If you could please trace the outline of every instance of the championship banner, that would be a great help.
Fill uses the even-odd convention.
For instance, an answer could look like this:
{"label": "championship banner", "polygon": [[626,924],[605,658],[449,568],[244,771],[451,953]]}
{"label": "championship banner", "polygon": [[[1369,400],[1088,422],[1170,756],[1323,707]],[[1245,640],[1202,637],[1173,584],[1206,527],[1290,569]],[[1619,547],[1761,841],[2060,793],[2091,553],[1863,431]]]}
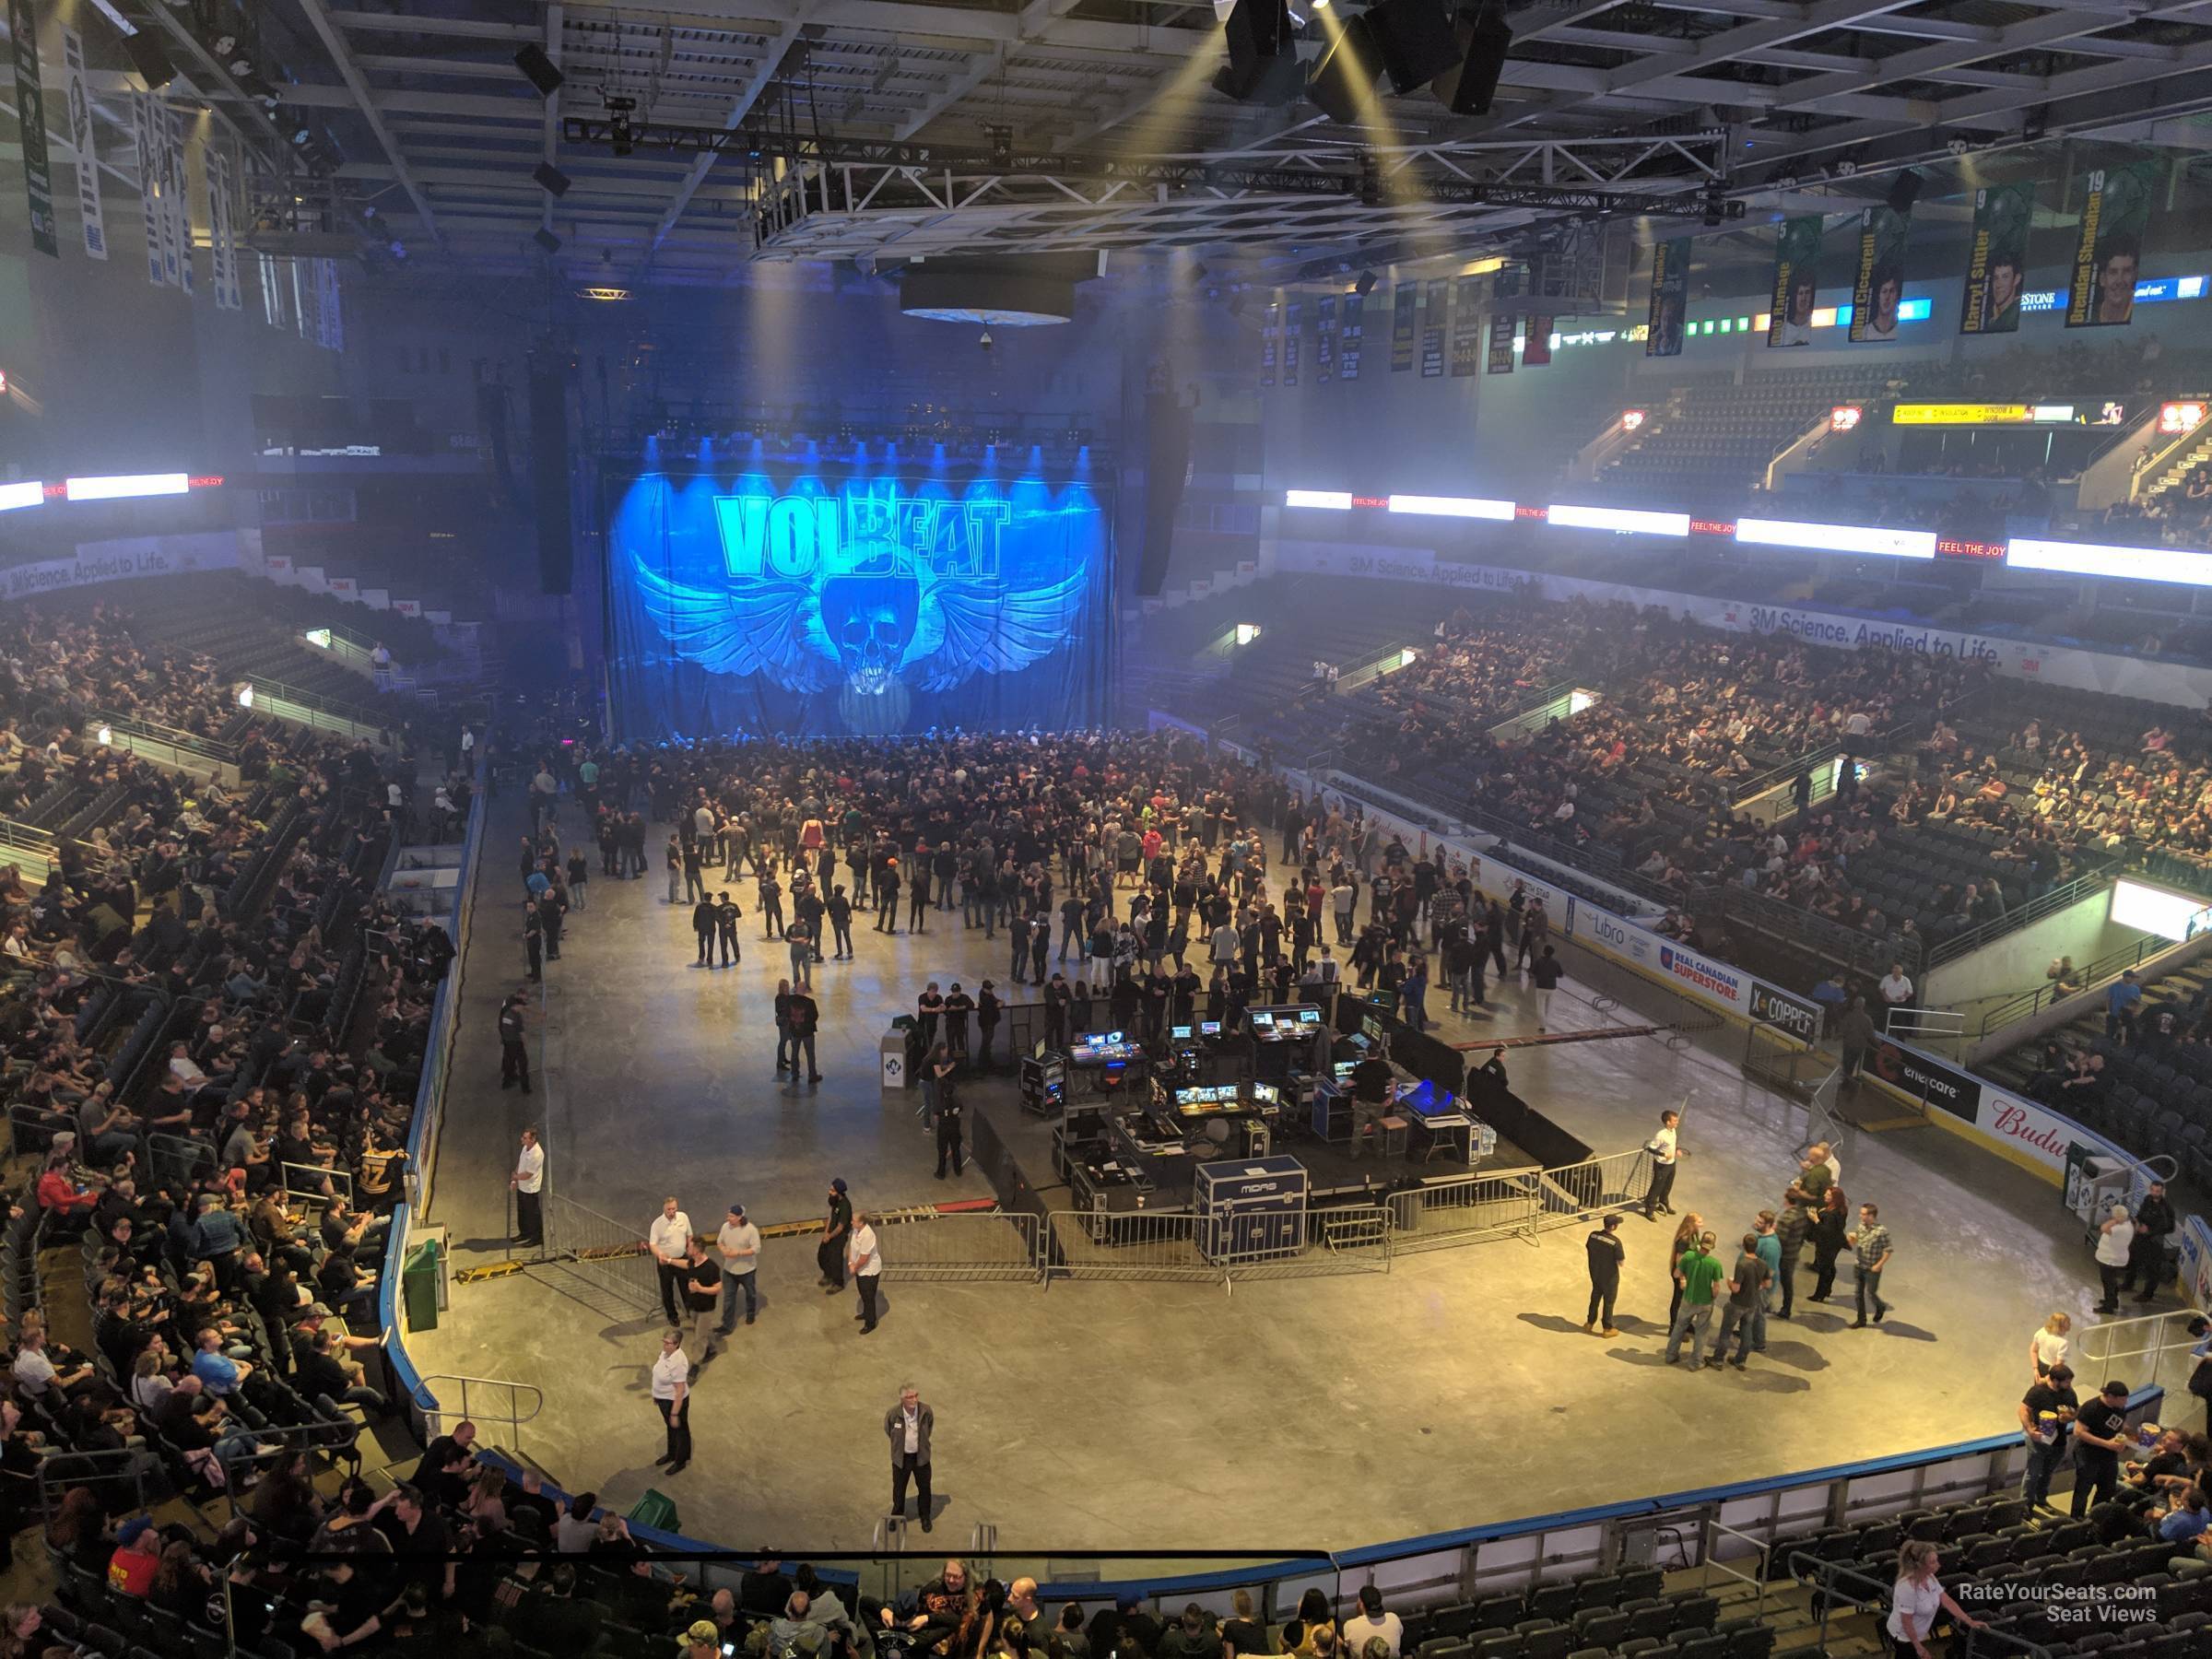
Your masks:
{"label": "championship banner", "polygon": [[1270,301],[1264,312],[1259,383],[1262,387],[1272,387],[1276,382],[1277,356],[1280,310],[1279,302]]}
{"label": "championship banner", "polygon": [[1326,382],[1333,379],[1335,335],[1335,300],[1333,296],[1319,299],[1316,302],[1316,382]]}
{"label": "championship banner", "polygon": [[1646,358],[1680,356],[1684,340],[1688,279],[1693,241],[1688,238],[1677,238],[1653,244],[1645,350]]}
{"label": "championship banner", "polygon": [[338,262],[325,257],[320,262],[324,293],[323,313],[325,345],[332,351],[343,351],[345,345],[345,330],[343,312],[343,297]]}
{"label": "championship banner", "polygon": [[77,197],[85,252],[90,258],[105,261],[108,256],[103,211],[99,185],[99,167],[94,126],[85,77],[85,60],[81,35],[75,29],[64,28],[61,32],[65,65],[66,112],[73,150]]}
{"label": "championship banner", "polygon": [[1489,336],[1488,359],[1488,372],[1492,375],[1510,374],[1515,370],[1513,347],[1517,321],[1512,314],[1499,313],[1492,316],[1489,323]]}
{"label": "championship banner", "polygon": [[235,201],[232,185],[232,161],[228,147],[219,141],[204,146],[209,208],[212,285],[218,310],[242,311],[239,253],[235,230]]}
{"label": "championship banner", "polygon": [[172,223],[179,260],[178,285],[188,297],[194,291],[194,242],[189,210],[185,130],[182,112],[174,106],[165,106],[163,112],[167,137],[165,208]]}
{"label": "championship banner", "polygon": [[155,149],[153,94],[125,94],[132,111],[135,157],[139,183],[149,282],[156,287],[167,286],[167,277],[162,253],[158,184],[158,161]]}
{"label": "championship banner", "polygon": [[1394,288],[1391,353],[1391,369],[1393,372],[1406,371],[1413,367],[1416,327],[1416,309],[1419,294],[1418,284],[1402,282]]}
{"label": "championship banner", "polygon": [[1548,366],[1551,360],[1551,339],[1556,321],[1552,316],[1532,313],[1526,318],[1521,367],[1531,368]]}
{"label": "championship banner", "polygon": [[1818,214],[1783,218],[1779,230],[1767,341],[1769,347],[1800,347],[1814,344],[1811,317],[1817,303],[1824,217]]}
{"label": "championship banner", "polygon": [[23,173],[27,194],[31,243],[35,251],[58,258],[59,253],[37,41],[37,20],[31,0],[8,0]]}
{"label": "championship banner", "polygon": [[1344,297],[1342,331],[1338,364],[1338,378],[1346,382],[1359,378],[1362,345],[1364,297],[1354,292]]}
{"label": "championship banner", "polygon": [[1420,373],[1422,378],[1436,378],[1444,375],[1450,285],[1445,279],[1436,279],[1423,285],[1423,317]]}
{"label": "championship banner", "polygon": [[2081,207],[2065,324],[2069,328],[2125,325],[2132,321],[2135,291],[2152,194],[2162,162],[2146,161],[2117,168],[2091,170],[2086,176],[2087,192]]}
{"label": "championship banner", "polygon": [[149,193],[151,208],[160,253],[162,285],[181,288],[183,263],[178,247],[176,217],[171,210],[175,187],[170,154],[171,130],[166,110],[157,95],[148,94],[147,112],[148,153],[151,164]]}
{"label": "championship banner", "polygon": [[1294,300],[1287,303],[1285,310],[1285,326],[1282,384],[1294,387],[1299,382],[1300,338],[1302,323],[1302,302]]}
{"label": "championship banner", "polygon": [[1864,208],[1860,217],[1858,261],[1853,282],[1853,314],[1848,332],[1849,340],[1855,343],[1886,343],[1896,339],[1903,285],[1903,270],[1910,229],[1910,212],[1900,213],[1887,206]]}
{"label": "championship banner", "polygon": [[1974,217],[1968,273],[1962,296],[1959,332],[1963,335],[2010,334],[2018,331],[2028,241],[2033,210],[2034,184],[2025,183],[2007,186],[1978,188],[1974,197]]}
{"label": "championship banner", "polygon": [[1480,276],[1460,276],[1456,282],[1456,309],[1452,338],[1450,376],[1457,378],[1477,374],[1480,366],[1482,326],[1480,312]]}
{"label": "championship banner", "polygon": [[286,325],[283,309],[283,287],[276,259],[271,255],[257,251],[254,255],[264,307],[265,323],[271,327],[282,328]]}

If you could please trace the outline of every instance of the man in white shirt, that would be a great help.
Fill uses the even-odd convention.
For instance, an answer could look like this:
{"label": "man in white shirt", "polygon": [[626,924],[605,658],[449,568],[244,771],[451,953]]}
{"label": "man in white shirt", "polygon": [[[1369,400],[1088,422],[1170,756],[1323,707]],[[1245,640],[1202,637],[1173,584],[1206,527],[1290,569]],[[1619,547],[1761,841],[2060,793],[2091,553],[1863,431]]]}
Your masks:
{"label": "man in white shirt", "polygon": [[731,1205],[716,1239],[724,1270],[724,1286],[718,1334],[726,1336],[734,1330],[736,1318],[736,1300],[741,1293],[745,1302],[745,1324],[754,1324],[757,1309],[755,1273],[758,1267],[760,1239],[759,1229],[748,1222],[743,1205]]}
{"label": "man in white shirt", "polygon": [[46,1398],[50,1389],[59,1395],[92,1377],[92,1367],[84,1363],[65,1373],[59,1373],[44,1351],[45,1338],[43,1331],[35,1327],[23,1333],[13,1367],[13,1377],[26,1397],[35,1400]]}
{"label": "man in white shirt", "polygon": [[1670,1110],[1662,1112],[1660,1127],[1644,1147],[1652,1159],[1651,1180],[1643,1207],[1645,1218],[1652,1221],[1659,1212],[1675,1213],[1669,1201],[1677,1161],[1681,1154],[1678,1145],[1679,1112]]}
{"label": "man in white shirt", "polygon": [[847,1246],[847,1265],[850,1275],[855,1279],[861,1301],[861,1312],[854,1316],[863,1322],[863,1335],[873,1333],[877,1322],[877,1298],[882,1265],[876,1231],[870,1215],[863,1213],[856,1216]]}
{"label": "man in white shirt", "polygon": [[647,1241],[658,1266],[659,1283],[665,1315],[670,1325],[681,1325],[679,1295],[693,1231],[688,1217],[678,1206],[678,1200],[673,1195],[665,1198],[662,1214],[651,1223]]}
{"label": "man in white shirt", "polygon": [[1345,1621],[1339,1636],[1339,1651],[1349,1659],[1362,1659],[1370,1639],[1380,1638],[1387,1642],[1391,1659],[1398,1659],[1404,1635],[1402,1620],[1397,1615],[1383,1610],[1381,1593],[1376,1586],[1368,1583],[1359,1591],[1359,1614]]}
{"label": "man in white shirt", "polygon": [[2095,1311],[2106,1316],[2118,1312],[2120,1296],[2124,1288],[2136,1228],[2125,1204],[2111,1205],[2105,1218],[2100,1225],[2100,1235],[2095,1252],[2101,1285],[2101,1299]]}
{"label": "man in white shirt", "polygon": [[898,1405],[886,1413],[885,1427],[892,1461],[892,1513],[903,1515],[906,1488],[911,1476],[917,1489],[917,1510],[924,1533],[932,1529],[931,1475],[931,1437],[934,1427],[934,1410],[920,1400],[917,1389],[910,1383],[902,1387]]}
{"label": "man in white shirt", "polygon": [[665,1424],[667,1449],[654,1462],[671,1475],[678,1472],[689,1462],[691,1444],[688,1407],[690,1363],[683,1350],[681,1331],[672,1326],[662,1334],[660,1353],[651,1371],[651,1394]]}
{"label": "man in white shirt", "polygon": [[521,1146],[515,1169],[511,1175],[511,1185],[516,1193],[516,1243],[529,1249],[542,1246],[541,1198],[545,1157],[535,1129],[526,1127],[521,1133]]}
{"label": "man in white shirt", "polygon": [[1905,973],[1900,962],[1893,962],[1887,976],[1877,982],[1877,989],[1885,1007],[1884,1030],[1888,1030],[1897,1012],[1910,1006],[1914,991],[1913,982]]}

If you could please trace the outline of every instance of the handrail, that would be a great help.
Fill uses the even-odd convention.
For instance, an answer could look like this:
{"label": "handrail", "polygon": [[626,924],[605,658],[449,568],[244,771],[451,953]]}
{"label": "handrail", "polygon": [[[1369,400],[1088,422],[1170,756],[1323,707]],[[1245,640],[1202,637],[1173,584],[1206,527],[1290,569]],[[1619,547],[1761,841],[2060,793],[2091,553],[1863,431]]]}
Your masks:
{"label": "handrail", "polygon": [[1985,1037],[2006,1026],[2029,1018],[2065,998],[2096,991],[2144,959],[2171,947],[2174,942],[2154,935],[2147,935],[2131,946],[2124,946],[2093,961],[2085,969],[2078,969],[2074,982],[2062,991],[2058,982],[2047,981],[2043,985],[2015,994],[1984,1014],[1977,1036]]}
{"label": "handrail", "polygon": [[136,713],[98,714],[85,723],[96,728],[103,725],[128,735],[142,735],[180,749],[189,749],[222,762],[235,763],[239,757],[239,746],[214,736],[169,725]]}
{"label": "handrail", "polygon": [[233,684],[253,686],[257,698],[265,694],[314,713],[321,713],[374,730],[387,731],[394,723],[377,711],[359,704],[340,701],[301,688],[267,675],[249,672],[239,674]]}
{"label": "handrail", "polygon": [[[1809,1575],[1820,1583],[1815,1596],[1820,1606],[1819,1634],[1813,1652],[1827,1653],[1829,1618],[1835,1602],[1841,1598],[1860,1606],[1885,1604],[1893,1594],[1893,1588],[1863,1572],[1801,1549],[1792,1551],[1785,1564],[1793,1579],[1802,1583]],[[2030,1655],[2030,1659],[2050,1659],[2050,1649],[2005,1631],[1961,1625],[1959,1634],[1966,1638],[1962,1646],[1955,1643],[1950,1651],[1961,1659],[1971,1659],[1977,1640],[1985,1641],[1993,1647]],[[1871,1588],[1873,1596],[1852,1594],[1840,1597],[1833,1585],[1838,1579]]]}
{"label": "handrail", "polygon": [[[409,1399],[431,1422],[447,1418],[503,1425],[514,1430],[515,1449],[519,1451],[522,1426],[536,1418],[542,1410],[545,1397],[538,1386],[511,1380],[451,1373],[440,1373],[417,1379],[409,1390]],[[508,1410],[476,1409],[471,1403],[471,1388],[507,1391]],[[459,1409],[442,1402],[430,1387],[434,1383],[460,1384]]]}
{"label": "handrail", "polygon": [[1971,953],[1997,938],[2070,906],[2110,886],[2113,878],[2108,871],[2083,876],[2023,904],[2008,909],[2006,914],[1935,944],[1925,954],[1926,966],[1933,968]]}

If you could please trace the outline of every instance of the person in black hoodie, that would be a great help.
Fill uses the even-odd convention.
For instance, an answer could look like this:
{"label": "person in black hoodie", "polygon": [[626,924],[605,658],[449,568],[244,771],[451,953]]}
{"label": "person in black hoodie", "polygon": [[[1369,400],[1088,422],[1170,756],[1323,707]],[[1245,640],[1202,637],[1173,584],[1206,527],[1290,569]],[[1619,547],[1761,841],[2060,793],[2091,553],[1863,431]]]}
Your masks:
{"label": "person in black hoodie", "polygon": [[695,965],[712,967],[713,946],[718,927],[717,906],[703,894],[695,904],[692,918],[698,950]]}

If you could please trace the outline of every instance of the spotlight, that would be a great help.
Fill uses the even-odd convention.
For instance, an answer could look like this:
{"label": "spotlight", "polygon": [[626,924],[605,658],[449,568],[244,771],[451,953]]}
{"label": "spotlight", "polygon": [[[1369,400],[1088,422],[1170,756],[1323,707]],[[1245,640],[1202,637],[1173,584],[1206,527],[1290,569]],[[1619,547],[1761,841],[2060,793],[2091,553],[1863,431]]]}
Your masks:
{"label": "spotlight", "polygon": [[1013,163],[1013,130],[1011,126],[1001,124],[992,124],[984,127],[990,147],[991,165],[995,171],[1004,172],[1011,171]]}
{"label": "spotlight", "polygon": [[547,193],[557,198],[566,194],[571,184],[570,177],[549,163],[542,162],[534,170],[533,178]]}
{"label": "spotlight", "polygon": [[532,235],[535,242],[549,254],[557,253],[562,245],[562,240],[550,230],[542,227]]}
{"label": "spotlight", "polygon": [[229,74],[234,79],[241,79],[253,74],[253,64],[249,58],[240,57],[229,63],[227,66]]}
{"label": "spotlight", "polygon": [[1371,269],[1362,269],[1354,286],[1354,291],[1363,297],[1371,292],[1376,286],[1378,279],[1376,274]]}
{"label": "spotlight", "polygon": [[565,76],[540,46],[534,43],[524,45],[514,55],[514,63],[544,98],[551,99],[565,82]]}
{"label": "spotlight", "polygon": [[982,331],[978,343],[980,347],[986,353],[990,352],[994,347],[994,343],[992,335],[987,327]]}
{"label": "spotlight", "polygon": [[237,42],[234,35],[225,34],[218,37],[212,49],[218,57],[227,57],[236,50]]}
{"label": "spotlight", "polygon": [[609,137],[613,153],[618,157],[627,157],[633,152],[635,136],[632,116],[636,107],[636,100],[629,98],[608,98],[606,105],[609,119]]}

